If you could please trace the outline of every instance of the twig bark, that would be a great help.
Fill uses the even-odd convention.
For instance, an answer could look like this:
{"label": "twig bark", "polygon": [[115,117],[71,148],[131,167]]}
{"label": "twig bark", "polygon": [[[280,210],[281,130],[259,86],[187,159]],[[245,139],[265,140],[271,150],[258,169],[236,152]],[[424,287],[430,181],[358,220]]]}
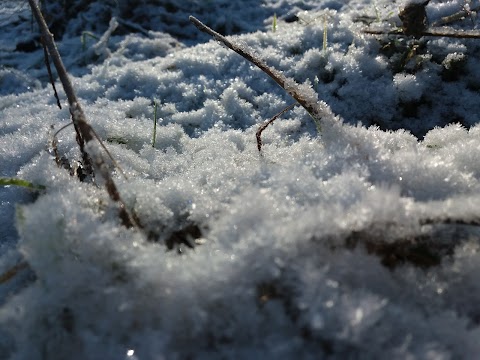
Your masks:
{"label": "twig bark", "polygon": [[[81,107],[64,65],[56,46],[53,36],[49,30],[45,20],[35,0],[28,0],[35,18],[41,30],[43,39],[54,64],[68,100],[75,130],[77,134],[77,139],[84,161],[88,162],[88,154],[91,157],[96,168],[104,180],[107,191],[111,199],[119,205],[119,216],[126,227],[139,226],[128,212],[115,184],[101,153],[88,143],[96,139],[95,133],[87,121],[83,110]],[[89,152],[84,148],[87,143],[89,146]]]}

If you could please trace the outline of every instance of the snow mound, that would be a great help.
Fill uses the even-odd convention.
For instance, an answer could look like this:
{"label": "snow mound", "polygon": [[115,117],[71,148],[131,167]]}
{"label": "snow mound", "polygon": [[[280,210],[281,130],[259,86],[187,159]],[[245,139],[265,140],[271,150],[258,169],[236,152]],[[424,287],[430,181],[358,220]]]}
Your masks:
{"label": "snow mound", "polygon": [[[114,359],[387,358],[474,358],[480,352],[478,310],[480,262],[478,216],[480,209],[480,126],[478,122],[478,45],[474,41],[435,39],[418,41],[362,34],[363,21],[395,21],[374,16],[398,11],[399,2],[379,1],[298,1],[235,2],[194,0],[183,3],[172,1],[156,8],[148,0],[132,10],[128,2],[76,2],[90,18],[84,23],[74,14],[58,48],[81,49],[79,28],[105,34],[111,17],[94,26],[93,13],[116,16],[121,30],[128,9],[138,32],[119,31],[104,39],[101,59],[66,52],[65,63],[73,65],[73,81],[87,118],[127,177],[111,164],[110,169],[127,209],[142,223],[142,229],[122,227],[117,205],[111,202],[99,179],[83,182],[54,163],[51,136],[71,120],[62,91],[60,111],[49,87],[35,80],[44,70],[32,68],[31,75],[21,73],[40,55],[35,51],[23,61],[11,56],[16,69],[0,71],[12,80],[0,96],[0,176],[21,178],[47,188],[37,194],[18,187],[0,188],[0,359]],[[298,105],[271,124],[262,134],[262,152],[257,151],[256,134],[259,125],[293,102],[289,94],[240,56],[200,35],[186,36],[196,30],[183,18],[191,6],[208,25],[231,34],[230,39],[253,49],[264,61],[289,78],[288,88],[299,82],[304,97],[314,102],[325,120],[318,130],[310,115]],[[71,126],[57,133],[59,155],[76,167],[81,158]],[[445,4],[433,1],[427,7],[429,17],[443,16]],[[463,5],[461,0],[448,2],[449,14]],[[169,15],[169,24],[152,26]],[[278,20],[275,32],[271,26],[274,12]],[[153,140],[154,115],[157,119],[156,136]],[[6,278],[13,268],[17,275]],[[328,41],[324,49],[325,25]]]}

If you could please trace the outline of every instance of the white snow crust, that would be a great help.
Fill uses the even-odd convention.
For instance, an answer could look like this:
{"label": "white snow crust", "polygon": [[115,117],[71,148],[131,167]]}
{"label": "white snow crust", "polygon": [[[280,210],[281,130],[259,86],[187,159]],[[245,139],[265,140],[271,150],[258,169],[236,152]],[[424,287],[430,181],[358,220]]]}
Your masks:
{"label": "white snow crust", "polygon": [[[108,164],[127,209],[140,220],[143,229],[126,229],[100,180],[83,182],[57,166],[50,150],[52,134],[71,121],[66,98],[57,81],[62,110],[58,109],[44,69],[42,48],[28,53],[15,51],[15,44],[33,36],[27,2],[9,0],[0,5],[0,145],[0,177],[19,178],[47,188],[39,193],[13,186],[0,188],[0,276],[19,263],[28,264],[11,279],[0,281],[0,359],[313,359],[475,359],[480,353],[480,127],[479,123],[480,47],[478,40],[430,38],[399,68],[400,58],[408,49],[408,39],[363,34],[364,21],[385,27],[398,22],[398,12],[405,2],[353,0],[143,1],[132,8],[128,1],[91,1],[69,23],[58,45],[88,120],[127,176]],[[251,49],[288,78],[287,91],[298,82],[304,97],[316,103],[321,117],[320,130],[302,107],[296,106],[263,131],[261,154],[254,137],[259,125],[293,102],[291,97],[260,70],[187,23],[189,14]],[[81,159],[72,126],[59,132],[59,153],[72,163]],[[465,1],[431,1],[426,10],[431,21],[461,10]],[[81,31],[92,31],[101,41],[89,39],[82,50]],[[470,29],[477,26],[475,16],[453,26]],[[154,101],[157,106],[157,137],[152,148]],[[165,244],[174,239],[186,240],[169,251]],[[323,49],[324,20],[327,24],[328,45]],[[274,13],[278,20],[276,31],[271,30]]]}

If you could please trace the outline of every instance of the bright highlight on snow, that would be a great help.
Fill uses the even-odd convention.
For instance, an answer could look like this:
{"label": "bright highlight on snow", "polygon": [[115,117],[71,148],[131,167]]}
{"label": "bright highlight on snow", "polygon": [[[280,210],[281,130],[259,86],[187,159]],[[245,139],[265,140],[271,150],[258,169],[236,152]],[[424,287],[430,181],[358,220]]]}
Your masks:
{"label": "bright highlight on snow", "polygon": [[[0,359],[227,359],[474,358],[480,353],[480,244],[480,212],[479,39],[385,34],[403,28],[398,14],[409,2],[352,0],[348,1],[208,1],[132,2],[74,1],[75,9],[41,1],[86,117],[126,176],[107,160],[109,169],[128,211],[142,227],[124,228],[99,176],[81,180],[82,160],[72,126],[59,131],[55,147],[51,137],[71,120],[65,95],[57,81],[62,110],[57,107],[43,58],[43,52],[27,1],[7,0],[0,8],[0,186],[0,261]],[[440,22],[456,30],[477,30],[479,1],[431,1],[424,7],[429,26]],[[245,49],[249,50],[287,78],[286,92],[257,67],[189,24],[190,14]],[[261,152],[255,135],[260,125],[290,105],[295,82],[323,116],[319,128],[304,108],[298,105],[285,112],[261,133]],[[386,32],[379,35],[365,34],[365,28]]]}

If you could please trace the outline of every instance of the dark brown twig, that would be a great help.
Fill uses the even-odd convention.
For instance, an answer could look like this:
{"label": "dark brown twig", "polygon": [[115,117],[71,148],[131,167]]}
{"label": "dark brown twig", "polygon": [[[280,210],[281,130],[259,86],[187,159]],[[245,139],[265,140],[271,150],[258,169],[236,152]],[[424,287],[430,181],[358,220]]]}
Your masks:
{"label": "dark brown twig", "polygon": [[275,115],[270,119],[264,122],[258,129],[256,133],[257,147],[259,152],[260,151],[261,151],[262,144],[261,135],[263,131],[279,117],[285,113],[293,108],[296,104],[297,103],[293,103],[285,108]]}
{"label": "dark brown twig", "polygon": [[54,64],[68,100],[73,122],[77,136],[77,140],[85,162],[90,156],[105,182],[106,189],[111,199],[119,205],[119,215],[125,227],[139,226],[128,212],[109,171],[107,166],[100,152],[96,149],[90,146],[88,152],[84,146],[96,138],[93,128],[88,124],[73,87],[56,46],[53,36],[50,32],[43,16],[35,0],[28,0],[35,18],[41,30],[43,39]]}
{"label": "dark brown twig", "polygon": [[43,46],[44,52],[44,59],[47,70],[49,77],[50,82],[52,86],[57,103],[57,106],[61,109],[62,109],[60,101],[55,85],[49,59],[49,54],[43,38],[41,38],[42,48]]}

